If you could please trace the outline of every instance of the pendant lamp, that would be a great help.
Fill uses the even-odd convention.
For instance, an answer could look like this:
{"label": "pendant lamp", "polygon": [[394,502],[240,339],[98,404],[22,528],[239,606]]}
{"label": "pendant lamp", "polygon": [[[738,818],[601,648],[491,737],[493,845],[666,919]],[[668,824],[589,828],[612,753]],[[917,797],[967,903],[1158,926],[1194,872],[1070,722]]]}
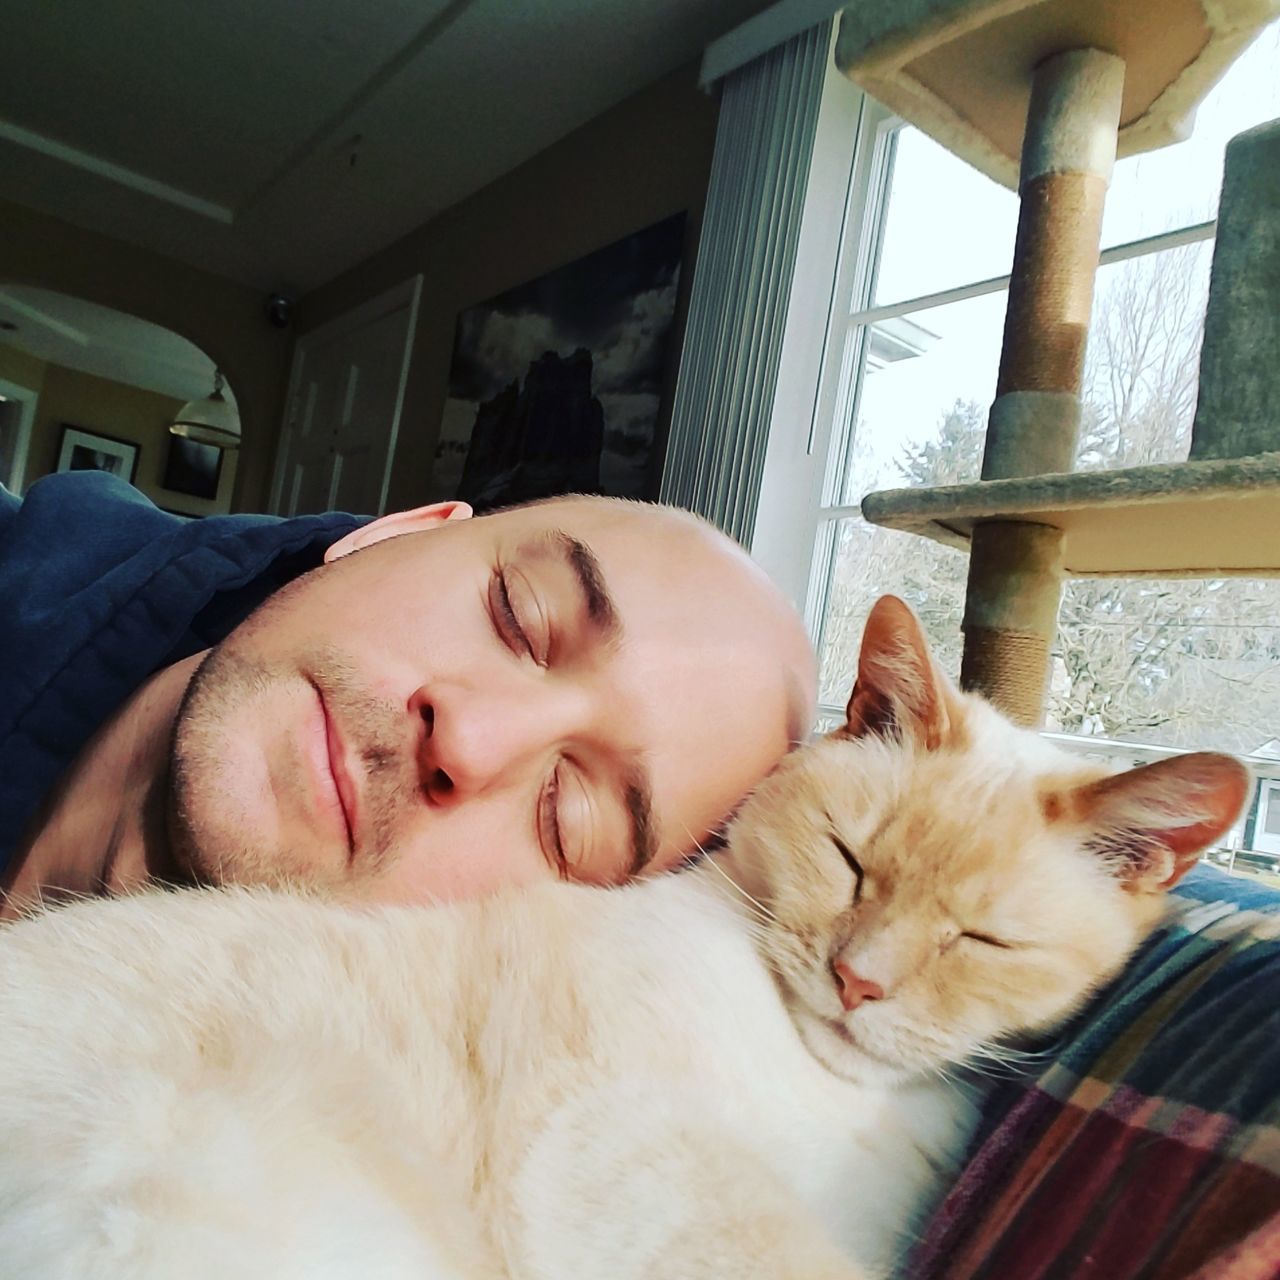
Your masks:
{"label": "pendant lamp", "polygon": [[223,397],[224,378],[220,371],[215,370],[214,388],[210,396],[184,404],[169,427],[171,433],[199,443],[212,445],[224,449],[237,449],[241,442],[241,427],[237,409]]}

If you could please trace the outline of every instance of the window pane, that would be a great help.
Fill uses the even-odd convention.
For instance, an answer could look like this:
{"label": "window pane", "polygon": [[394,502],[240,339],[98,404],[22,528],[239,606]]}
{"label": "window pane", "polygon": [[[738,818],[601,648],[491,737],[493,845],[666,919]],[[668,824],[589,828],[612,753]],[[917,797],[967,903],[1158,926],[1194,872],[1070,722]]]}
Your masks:
{"label": "window pane", "polygon": [[[899,130],[873,304],[884,305],[1003,275],[1010,270],[1017,219],[1017,196],[987,178],[909,125]],[[1115,168],[1104,215],[1102,245],[1107,248],[1216,217],[1225,145],[1233,135],[1280,115],[1280,25],[1278,21],[1238,60],[1197,110],[1192,136],[1186,141],[1118,161]]]}
{"label": "window pane", "polygon": [[1102,243],[1105,248],[1216,217],[1225,146],[1234,134],[1280,116],[1280,22],[1273,23],[1243,55],[1197,109],[1192,136],[1186,141],[1117,162],[1104,215]]}
{"label": "window pane", "polygon": [[[959,483],[979,477],[982,441],[972,438],[971,427],[981,430],[995,389],[1007,295],[1001,292],[891,318],[870,327],[857,419],[838,502],[850,506],[874,489],[914,484]],[[1199,357],[1213,246],[1207,241],[1105,266],[1098,271],[1085,373],[1084,407],[1077,467],[1098,469],[1186,459],[1196,401]],[[948,435],[964,427],[969,447],[937,456]]]}
{"label": "window pane", "polygon": [[1049,703],[1049,727],[1065,732],[1171,747],[1209,748],[1249,754],[1280,737],[1280,579],[1156,580],[1143,578],[1070,581],[1064,593]]}
{"label": "window pane", "polygon": [[1010,269],[1018,214],[1017,197],[910,126],[899,130],[874,298],[876,306],[908,299],[1007,273]]}
{"label": "window pane", "polygon": [[1212,242],[1202,242],[1102,267],[1097,276],[1085,375],[1084,401],[1077,468],[1091,470],[1186,459],[1198,390],[1199,357],[1212,256]]}
{"label": "window pane", "polygon": [[[1267,753],[1280,744],[1280,579],[1164,580],[1141,578],[1076,580],[1066,583],[1053,662],[1046,726],[1051,731],[1164,747],[1224,750],[1239,754]],[[821,659],[820,702],[842,706],[852,685],[861,630],[873,602],[888,591],[904,597],[918,613],[945,671],[958,673],[967,556],[949,547],[847,518],[839,522]]]}
{"label": "window pane", "polygon": [[1002,292],[918,312],[870,326],[857,417],[839,502],[844,505],[855,503],[873,489],[919,484],[957,483],[978,478],[981,460],[981,433],[995,388],[1007,295]]}
{"label": "window pane", "polygon": [[1267,807],[1263,824],[1263,830],[1266,835],[1280,835],[1280,802],[1273,800]]}
{"label": "window pane", "polygon": [[[875,489],[921,484],[959,483],[979,478],[986,414],[995,390],[1007,295],[1003,291],[871,325],[855,426],[838,503],[850,506]],[[1077,465],[1081,469],[1111,468],[1186,459],[1196,401],[1199,359],[1213,242],[1202,242],[1102,267],[1097,278],[1085,375],[1084,405]]]}
{"label": "window pane", "polygon": [[959,625],[968,561],[966,554],[916,536],[871,526],[857,517],[837,521],[826,616],[820,656],[819,700],[822,705],[842,707],[847,703],[856,671],[858,649],[865,618],[875,600],[887,593],[898,594],[916,610],[943,668],[954,677],[959,671],[960,643]]}

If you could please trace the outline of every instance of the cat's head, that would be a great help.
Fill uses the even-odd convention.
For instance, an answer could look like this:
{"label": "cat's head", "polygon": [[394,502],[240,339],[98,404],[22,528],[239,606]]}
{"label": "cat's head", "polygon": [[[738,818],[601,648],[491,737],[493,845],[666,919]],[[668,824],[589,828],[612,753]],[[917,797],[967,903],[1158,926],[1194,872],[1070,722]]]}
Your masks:
{"label": "cat's head", "polygon": [[722,866],[767,912],[758,944],[777,975],[786,1003],[809,1049],[836,1074],[853,1079],[896,1078],[971,1058],[989,1044],[1057,1024],[1117,970],[1163,911],[1164,894],[1233,823],[1247,794],[1248,773],[1230,756],[1196,752],[1116,775],[1055,747],[1031,731],[1014,726],[980,698],[961,693],[936,669],[915,616],[902,601],[885,596],[869,616],[845,726],[790,756],[756,791],[734,822]]}

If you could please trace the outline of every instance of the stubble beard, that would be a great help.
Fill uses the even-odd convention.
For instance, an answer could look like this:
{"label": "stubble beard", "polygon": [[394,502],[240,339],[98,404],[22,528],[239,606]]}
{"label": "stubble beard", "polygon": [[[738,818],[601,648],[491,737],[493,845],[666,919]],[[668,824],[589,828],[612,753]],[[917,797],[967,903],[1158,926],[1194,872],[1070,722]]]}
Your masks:
{"label": "stubble beard", "polygon": [[[327,891],[358,887],[387,873],[396,863],[396,820],[417,798],[418,784],[409,738],[394,708],[363,691],[352,668],[335,652],[319,649],[286,666],[250,657],[225,644],[212,649],[191,678],[176,716],[171,740],[166,801],[166,825],[173,858],[181,872],[196,883],[258,885]],[[221,770],[240,725],[258,725],[263,719],[253,713],[281,691],[304,690],[309,679],[321,689],[327,709],[341,727],[362,771],[358,842],[354,857],[333,857],[318,839],[283,835],[273,844],[243,818],[245,805]],[[299,755],[281,775],[282,787],[309,810],[311,782]]]}

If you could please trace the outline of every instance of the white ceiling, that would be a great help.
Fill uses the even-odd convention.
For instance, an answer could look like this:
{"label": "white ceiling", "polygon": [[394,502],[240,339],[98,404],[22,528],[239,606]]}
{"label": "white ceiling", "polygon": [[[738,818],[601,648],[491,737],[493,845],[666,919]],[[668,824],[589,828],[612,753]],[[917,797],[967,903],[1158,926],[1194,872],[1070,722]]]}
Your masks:
{"label": "white ceiling", "polygon": [[322,283],[513,168],[601,112],[700,54],[705,45],[765,6],[768,0],[270,0],[124,0],[0,0],[0,27],[6,52],[0,84],[0,195],[261,287],[298,292]]}
{"label": "white ceiling", "polygon": [[[0,345],[14,347],[40,359],[186,401],[207,396],[213,389],[214,365],[197,346],[167,329],[96,304],[43,289],[11,285],[0,287]],[[235,400],[228,386],[227,399]]]}

